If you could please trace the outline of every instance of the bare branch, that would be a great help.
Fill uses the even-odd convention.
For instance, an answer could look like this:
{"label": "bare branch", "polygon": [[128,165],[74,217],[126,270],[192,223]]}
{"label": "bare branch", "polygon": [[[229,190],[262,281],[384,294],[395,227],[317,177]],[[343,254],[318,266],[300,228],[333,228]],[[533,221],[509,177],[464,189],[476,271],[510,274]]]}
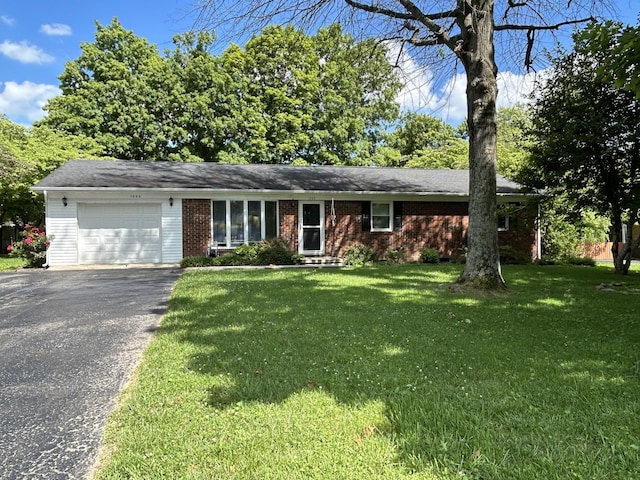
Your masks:
{"label": "bare branch", "polygon": [[380,14],[389,17],[398,19],[409,20],[414,19],[413,15],[407,13],[399,12],[392,10],[371,5],[364,4],[353,0],[345,0],[345,2],[352,7],[369,13]]}
{"label": "bare branch", "polygon": [[[456,15],[455,11],[441,12],[442,17],[433,18],[429,15],[424,14],[411,0],[398,0],[412,16],[417,21],[424,25],[434,35],[432,43],[428,43],[424,45],[446,44],[452,51],[456,47],[455,42],[451,40],[450,36],[444,28],[434,20],[455,17]],[[414,45],[418,45],[415,42]]]}
{"label": "bare branch", "polygon": [[529,31],[536,30],[534,31],[549,30],[556,30],[564,26],[577,24],[590,22],[594,22],[597,20],[593,17],[586,18],[575,20],[571,20],[551,25],[526,25],[512,24],[496,25],[494,28],[495,31],[513,30],[525,30]]}
{"label": "bare branch", "polygon": [[535,41],[535,30],[529,30],[527,33],[527,45],[524,62],[527,71],[531,71],[533,63],[532,56],[532,51]]}
{"label": "bare branch", "polygon": [[502,19],[506,19],[511,9],[528,6],[528,5],[526,0],[521,2],[515,2],[512,0],[508,0],[508,4]]}

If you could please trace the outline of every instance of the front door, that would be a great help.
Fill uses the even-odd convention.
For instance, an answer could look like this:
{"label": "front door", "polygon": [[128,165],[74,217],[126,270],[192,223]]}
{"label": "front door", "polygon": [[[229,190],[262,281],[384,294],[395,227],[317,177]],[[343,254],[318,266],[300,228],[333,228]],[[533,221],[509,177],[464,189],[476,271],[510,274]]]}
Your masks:
{"label": "front door", "polygon": [[301,201],[299,208],[299,253],[306,255],[324,255],[324,219],[325,215],[324,208],[324,202],[307,202]]}

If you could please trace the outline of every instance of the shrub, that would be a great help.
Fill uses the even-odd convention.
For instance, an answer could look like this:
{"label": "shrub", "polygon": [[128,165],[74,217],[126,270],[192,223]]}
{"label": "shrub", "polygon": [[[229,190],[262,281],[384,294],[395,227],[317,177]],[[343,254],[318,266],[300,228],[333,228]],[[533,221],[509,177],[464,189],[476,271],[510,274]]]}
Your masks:
{"label": "shrub", "polygon": [[196,256],[188,257],[182,259],[180,263],[180,268],[198,267],[213,266],[218,264],[217,262],[220,257]]}
{"label": "shrub", "polygon": [[504,245],[499,247],[500,262],[503,264],[531,264],[531,258],[525,253],[519,251],[508,245]]}
{"label": "shrub", "polygon": [[535,261],[536,265],[546,266],[559,264],[556,258],[552,256],[548,255],[541,255],[543,256]]}
{"label": "shrub", "polygon": [[238,266],[261,265],[291,265],[300,263],[301,256],[290,249],[284,241],[280,239],[275,239],[270,241],[266,241],[254,244],[243,245],[237,248],[232,252],[226,253],[217,257],[197,256],[184,258],[180,264],[182,268],[195,267],[218,266]]}
{"label": "shrub", "polygon": [[420,259],[422,263],[428,263],[435,264],[439,263],[440,259],[439,251],[435,248],[426,248],[420,251]]}
{"label": "shrub", "polygon": [[256,264],[256,260],[258,255],[258,244],[246,244],[236,248],[232,253],[241,258],[238,259],[240,265],[252,265]]}
{"label": "shrub", "polygon": [[594,259],[590,257],[572,256],[568,256],[562,259],[566,263],[571,265],[588,266],[596,266],[596,263]]}
{"label": "shrub", "polygon": [[22,239],[14,244],[7,247],[10,256],[15,256],[24,259],[29,267],[39,268],[44,266],[46,262],[46,251],[50,245],[51,241],[46,235],[45,232],[36,227],[27,224],[20,235]]}
{"label": "shrub", "polygon": [[389,263],[394,264],[398,264],[403,263],[406,259],[406,253],[404,247],[400,247],[397,249],[388,249],[386,253],[386,257]]}
{"label": "shrub", "polygon": [[302,256],[290,249],[288,245],[280,238],[277,238],[272,240],[262,242],[256,245],[256,253],[255,264],[260,265],[291,265],[300,264]]}
{"label": "shrub", "polygon": [[344,265],[351,266],[361,266],[375,262],[377,256],[374,250],[361,243],[356,243],[346,249],[343,260]]}

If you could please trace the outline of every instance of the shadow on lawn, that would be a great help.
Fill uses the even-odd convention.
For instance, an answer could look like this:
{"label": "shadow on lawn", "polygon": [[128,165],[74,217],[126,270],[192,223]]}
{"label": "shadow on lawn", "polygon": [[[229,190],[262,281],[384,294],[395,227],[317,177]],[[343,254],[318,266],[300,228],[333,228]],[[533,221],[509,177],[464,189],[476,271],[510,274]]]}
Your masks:
{"label": "shadow on lawn", "polygon": [[[434,463],[484,478],[509,478],[510,462],[519,462],[533,470],[568,474],[572,467],[589,477],[592,461],[610,440],[624,451],[625,435],[640,435],[636,422],[629,418],[629,409],[637,411],[639,319],[630,298],[596,291],[595,286],[614,277],[599,269],[518,267],[505,269],[511,292],[501,296],[470,298],[449,293],[448,285],[459,272],[456,266],[424,267],[409,266],[344,270],[271,270],[189,274],[188,281],[199,288],[207,288],[211,295],[196,300],[175,290],[169,307],[178,314],[166,319],[160,333],[178,333],[183,340],[198,346],[199,353],[190,359],[188,369],[213,378],[208,401],[213,408],[224,409],[241,402],[278,403],[305,389],[321,389],[338,402],[355,406],[370,401],[384,401],[387,423],[378,429],[397,443],[399,461],[412,471],[430,468]],[[603,461],[611,472],[636,460],[638,456]],[[558,464],[568,450],[574,451],[574,466]],[[216,377],[231,379],[233,387],[216,382]],[[638,275],[627,280],[639,285]],[[620,405],[620,398],[628,398],[629,403]],[[621,426],[628,432],[620,436]]]}

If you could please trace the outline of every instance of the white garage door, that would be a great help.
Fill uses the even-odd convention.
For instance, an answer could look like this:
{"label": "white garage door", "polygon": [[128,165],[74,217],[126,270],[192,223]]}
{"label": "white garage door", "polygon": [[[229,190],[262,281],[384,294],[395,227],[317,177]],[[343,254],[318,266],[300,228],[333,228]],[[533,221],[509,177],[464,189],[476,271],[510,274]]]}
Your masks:
{"label": "white garage door", "polygon": [[144,263],[161,263],[161,241],[160,237],[161,213],[161,206],[157,204],[119,204],[115,205],[99,204],[78,204],[78,252],[80,264],[121,264]]}

